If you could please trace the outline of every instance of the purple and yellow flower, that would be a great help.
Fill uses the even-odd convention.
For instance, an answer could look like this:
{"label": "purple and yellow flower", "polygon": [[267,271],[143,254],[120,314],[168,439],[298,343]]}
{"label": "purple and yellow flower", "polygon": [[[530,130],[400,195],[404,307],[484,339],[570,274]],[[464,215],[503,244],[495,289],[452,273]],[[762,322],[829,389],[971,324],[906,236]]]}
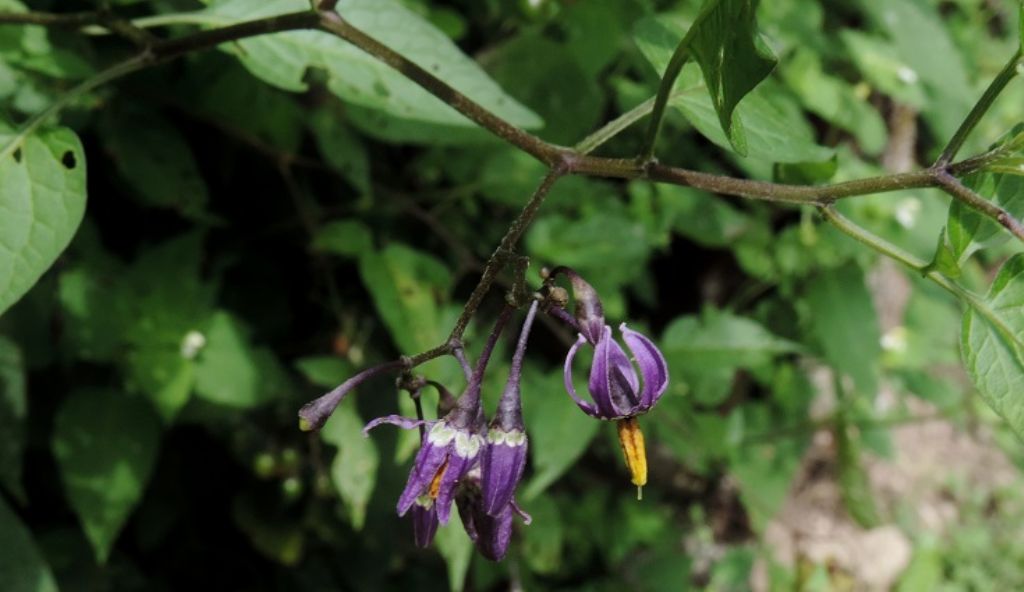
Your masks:
{"label": "purple and yellow flower", "polygon": [[[572,283],[575,301],[575,320],[579,333],[578,339],[568,352],[564,368],[565,387],[580,409],[589,415],[602,420],[617,421],[619,438],[633,482],[639,488],[646,484],[647,470],[644,440],[635,416],[645,414],[656,404],[667,388],[669,377],[665,358],[651,340],[621,323],[619,330],[636,363],[636,367],[613,336],[611,327],[605,323],[602,306],[595,290],[575,272],[567,268],[559,268],[554,272],[566,274]],[[589,375],[588,388],[591,400],[587,401],[578,395],[573,382],[573,363],[581,346],[588,342],[594,346],[594,356]]]}

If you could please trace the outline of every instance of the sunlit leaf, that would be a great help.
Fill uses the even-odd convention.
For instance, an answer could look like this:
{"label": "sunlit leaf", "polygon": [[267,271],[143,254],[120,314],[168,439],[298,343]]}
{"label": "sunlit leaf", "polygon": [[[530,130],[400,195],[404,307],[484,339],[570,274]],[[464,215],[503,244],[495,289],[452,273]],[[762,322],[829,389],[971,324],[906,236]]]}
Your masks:
{"label": "sunlit leaf", "polygon": [[1024,398],[1020,397],[1024,389],[1024,277],[1024,255],[1016,255],[1005,263],[996,277],[982,305],[969,306],[964,314],[961,343],[963,361],[974,384],[983,398],[1010,426],[1020,437],[1024,437]]}
{"label": "sunlit leaf", "polygon": [[[69,130],[60,128],[29,136],[0,160],[0,270],[0,315],[20,298],[55,261],[69,243],[83,217],[86,202],[85,171],[85,157],[77,136]],[[13,137],[0,126],[0,149],[8,145]]]}

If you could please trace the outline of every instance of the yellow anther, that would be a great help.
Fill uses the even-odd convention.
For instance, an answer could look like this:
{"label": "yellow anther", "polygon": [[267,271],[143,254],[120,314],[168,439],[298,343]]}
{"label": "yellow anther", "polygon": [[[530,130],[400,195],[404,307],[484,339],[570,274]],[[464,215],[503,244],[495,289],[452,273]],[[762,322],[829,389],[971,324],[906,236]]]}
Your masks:
{"label": "yellow anther", "polygon": [[642,494],[642,487],[647,481],[647,466],[644,439],[637,420],[635,416],[617,421],[618,435],[628,469],[630,470],[632,483],[638,487],[638,500]]}

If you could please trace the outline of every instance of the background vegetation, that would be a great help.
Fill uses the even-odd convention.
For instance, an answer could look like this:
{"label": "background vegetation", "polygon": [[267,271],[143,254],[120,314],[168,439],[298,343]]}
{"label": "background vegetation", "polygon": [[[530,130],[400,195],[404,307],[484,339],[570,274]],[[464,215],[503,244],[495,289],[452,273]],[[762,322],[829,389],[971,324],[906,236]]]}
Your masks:
{"label": "background vegetation", "polygon": [[[359,388],[318,435],[297,430],[296,410],[363,367],[442,344],[492,251],[545,172],[544,165],[474,126],[403,77],[340,40],[315,30],[246,39],[143,70],[105,86],[71,89],[138,51],[139,30],[169,37],[308,6],[303,0],[0,1],[0,11],[111,11],[146,28],[113,36],[110,16],[67,27],[0,25],[0,411],[0,590],[358,589],[609,589],[824,590],[871,586],[955,590],[1012,589],[1024,579],[1019,427],[1020,353],[984,331],[963,349],[983,398],[964,372],[958,352],[964,306],[942,288],[847,237],[813,208],[731,198],[673,185],[572,176],[559,181],[521,243],[534,287],[540,265],[573,265],[600,290],[610,322],[626,321],[656,338],[670,364],[671,388],[644,423],[652,474],[641,503],[629,483],[612,428],[580,413],[562,387],[561,363],[573,336],[551,322],[534,329],[522,393],[532,453],[520,499],[535,521],[517,530],[508,560],[494,565],[476,556],[458,525],[442,529],[433,549],[419,550],[393,507],[417,444],[416,433],[359,435],[364,420],[413,406],[385,377]],[[801,183],[831,183],[915,169],[934,161],[983,92],[1021,45],[1020,6],[1011,0],[771,0],[756,9],[758,37],[779,59],[771,75],[738,104],[746,148],[724,130],[696,63],[682,69],[657,147],[662,162],[746,178]],[[570,145],[655,95],[670,54],[701,8],[697,0],[352,0],[339,3],[340,14],[508,120],[555,144]],[[980,294],[1021,243],[935,188],[844,199],[839,213]],[[1011,82],[967,141],[961,155],[980,154],[1022,122],[1024,86]],[[1024,209],[1024,156],[1009,154],[969,184],[1019,217]],[[503,274],[465,337],[475,355],[513,276]],[[602,145],[599,154],[629,157],[643,151],[646,119]],[[1001,314],[1023,319],[1010,266],[987,301]],[[463,385],[458,365],[445,357],[416,369],[458,393]],[[511,347],[504,342],[489,369],[485,403],[492,409],[505,377]],[[12,145],[15,129],[64,99],[60,117]],[[899,560],[891,569],[874,562],[870,543]],[[800,514],[823,516],[817,528],[797,523]]]}

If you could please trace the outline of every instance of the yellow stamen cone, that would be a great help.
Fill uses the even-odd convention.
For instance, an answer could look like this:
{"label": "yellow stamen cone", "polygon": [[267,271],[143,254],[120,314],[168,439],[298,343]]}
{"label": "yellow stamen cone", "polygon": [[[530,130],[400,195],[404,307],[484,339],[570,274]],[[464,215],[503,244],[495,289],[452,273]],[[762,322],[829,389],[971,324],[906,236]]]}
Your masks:
{"label": "yellow stamen cone", "polygon": [[637,420],[634,416],[617,421],[618,434],[622,450],[630,473],[632,483],[638,487],[638,499],[642,499],[642,487],[647,483],[647,466],[644,439]]}

